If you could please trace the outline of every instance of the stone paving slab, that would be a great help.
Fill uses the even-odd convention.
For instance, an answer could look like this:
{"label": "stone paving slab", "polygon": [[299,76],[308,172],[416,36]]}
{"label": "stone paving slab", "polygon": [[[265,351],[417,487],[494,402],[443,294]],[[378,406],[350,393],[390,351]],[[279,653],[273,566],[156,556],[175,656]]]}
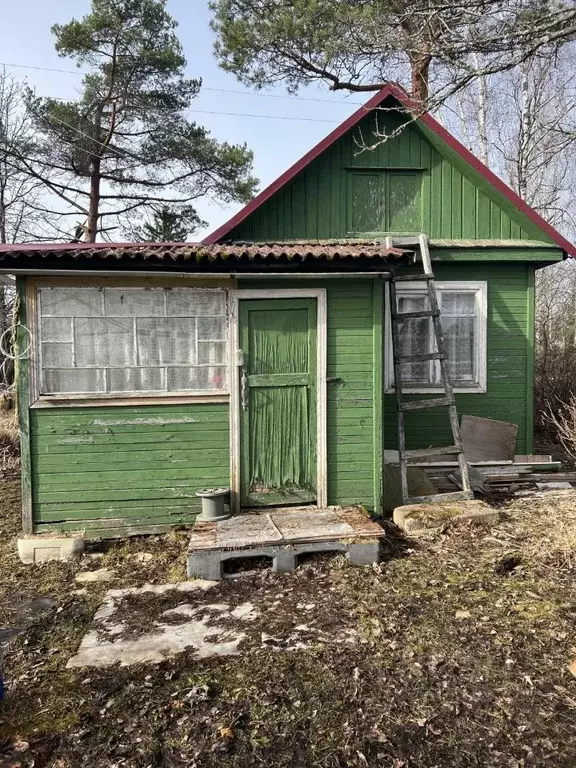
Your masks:
{"label": "stone paving slab", "polygon": [[[316,646],[320,643],[358,643],[356,631],[347,626],[344,615],[342,627],[328,633],[314,625],[314,605],[300,607],[300,614],[291,612],[289,622],[279,619],[279,602],[261,591],[251,600],[246,597],[247,591],[232,587],[224,594],[210,594],[218,582],[197,579],[182,583],[109,590],[94,617],[91,630],[84,637],[76,654],[69,659],[67,668],[88,667],[127,666],[140,663],[158,663],[186,650],[193,651],[195,658],[223,657],[262,650],[294,650]],[[131,603],[130,598],[144,598],[144,602]],[[302,612],[309,618],[303,622]]]}
{"label": "stone paving slab", "polygon": [[420,535],[441,527],[447,523],[454,523],[470,521],[480,525],[493,525],[499,521],[499,511],[480,500],[466,500],[461,501],[438,503],[424,503],[400,506],[394,510],[393,519],[396,525],[411,535]]}
{"label": "stone paving slab", "polygon": [[369,518],[365,511],[358,507],[341,508],[337,507],[322,509],[307,507],[303,509],[291,510],[279,508],[271,508],[259,513],[249,513],[236,515],[224,521],[212,522],[198,522],[193,526],[189,550],[194,551],[209,549],[238,549],[251,546],[262,546],[332,540],[342,538],[354,538],[358,536],[365,538],[380,538],[383,534],[383,530],[379,524]]}

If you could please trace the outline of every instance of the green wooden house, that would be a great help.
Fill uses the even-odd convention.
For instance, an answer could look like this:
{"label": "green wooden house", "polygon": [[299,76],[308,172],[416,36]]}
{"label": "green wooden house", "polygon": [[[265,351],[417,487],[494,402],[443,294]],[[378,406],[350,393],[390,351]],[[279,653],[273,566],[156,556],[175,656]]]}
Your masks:
{"label": "green wooden house", "polygon": [[[515,422],[518,426],[518,453],[531,452],[535,270],[576,253],[571,245],[463,147],[430,115],[411,120],[409,99],[401,89],[390,84],[202,244],[70,244],[2,246],[0,270],[17,275],[19,302],[18,391],[22,437],[23,525],[25,532],[84,529],[88,536],[122,535],[192,522],[200,507],[194,491],[207,486],[230,486],[233,508],[286,504],[346,505],[358,503],[377,513],[382,510],[384,449],[397,445],[386,285],[392,269],[417,270],[418,249],[391,245],[388,238],[428,236],[448,346],[450,370],[460,412]],[[451,443],[445,410],[432,409],[407,415],[408,448],[426,447]],[[419,398],[440,388],[435,361],[406,365],[404,389]],[[404,322],[402,348],[416,352],[429,350],[432,336],[428,319]],[[423,286],[415,281],[400,290],[405,312],[423,307]],[[392,136],[372,151],[358,152],[358,145],[377,131]]]}

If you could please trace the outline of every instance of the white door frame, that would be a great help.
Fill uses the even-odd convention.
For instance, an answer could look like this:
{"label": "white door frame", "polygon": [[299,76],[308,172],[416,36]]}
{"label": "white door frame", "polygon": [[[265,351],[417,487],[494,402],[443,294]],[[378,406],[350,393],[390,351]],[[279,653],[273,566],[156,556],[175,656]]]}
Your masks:
{"label": "white door frame", "polygon": [[229,367],[230,371],[230,463],[231,485],[231,506],[233,512],[239,512],[241,504],[241,451],[240,426],[239,367],[241,363],[238,353],[239,347],[239,300],[265,299],[314,298],[317,302],[317,427],[317,506],[322,508],[327,506],[327,437],[326,414],[327,407],[326,392],[327,322],[326,289],[279,289],[257,290],[246,289],[230,291]]}

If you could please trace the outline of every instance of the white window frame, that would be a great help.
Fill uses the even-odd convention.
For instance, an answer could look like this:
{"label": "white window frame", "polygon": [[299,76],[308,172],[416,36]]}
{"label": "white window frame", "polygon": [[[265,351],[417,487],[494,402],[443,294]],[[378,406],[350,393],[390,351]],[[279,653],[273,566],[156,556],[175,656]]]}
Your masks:
{"label": "white window frame", "polygon": [[[458,393],[487,393],[487,281],[435,281],[436,292],[470,293],[475,295],[477,324],[475,365],[478,379],[475,384],[453,384],[454,391]],[[390,299],[389,286],[387,286],[385,308],[385,393],[394,393],[394,375],[392,351],[392,336],[390,310]],[[416,281],[403,286],[396,284],[397,294],[401,296],[426,295],[426,283],[422,281]],[[401,389],[406,393],[435,393],[442,390],[442,383],[431,385],[411,385],[406,382]]]}
{"label": "white window frame", "polygon": [[[84,282],[80,284],[41,281],[29,287],[32,299],[30,304],[33,309],[33,356],[35,363],[33,367],[33,378],[31,390],[31,405],[38,405],[62,402],[78,402],[90,404],[125,404],[136,401],[143,402],[162,402],[176,400],[188,402],[196,401],[203,402],[228,402],[230,391],[229,353],[230,337],[229,289],[223,285],[218,286],[175,284],[138,284],[126,285],[111,283],[94,283]],[[167,390],[70,393],[54,393],[46,394],[41,391],[42,370],[42,324],[40,291],[47,288],[75,290],[93,290],[118,289],[124,291],[160,290],[183,289],[202,293],[217,292],[225,295],[225,339],[226,349],[222,366],[227,369],[226,387],[218,390],[197,390],[171,391]]]}

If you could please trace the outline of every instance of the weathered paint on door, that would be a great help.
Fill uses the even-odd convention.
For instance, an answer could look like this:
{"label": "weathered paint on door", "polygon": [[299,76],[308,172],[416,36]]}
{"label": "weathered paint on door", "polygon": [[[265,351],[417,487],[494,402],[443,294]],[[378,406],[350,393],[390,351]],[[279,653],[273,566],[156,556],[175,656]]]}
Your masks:
{"label": "weathered paint on door", "polygon": [[240,418],[241,440],[241,501],[244,506],[301,504],[316,501],[316,335],[317,309],[315,299],[279,299],[275,300],[248,300],[240,302],[240,341],[244,362],[241,379]]}

